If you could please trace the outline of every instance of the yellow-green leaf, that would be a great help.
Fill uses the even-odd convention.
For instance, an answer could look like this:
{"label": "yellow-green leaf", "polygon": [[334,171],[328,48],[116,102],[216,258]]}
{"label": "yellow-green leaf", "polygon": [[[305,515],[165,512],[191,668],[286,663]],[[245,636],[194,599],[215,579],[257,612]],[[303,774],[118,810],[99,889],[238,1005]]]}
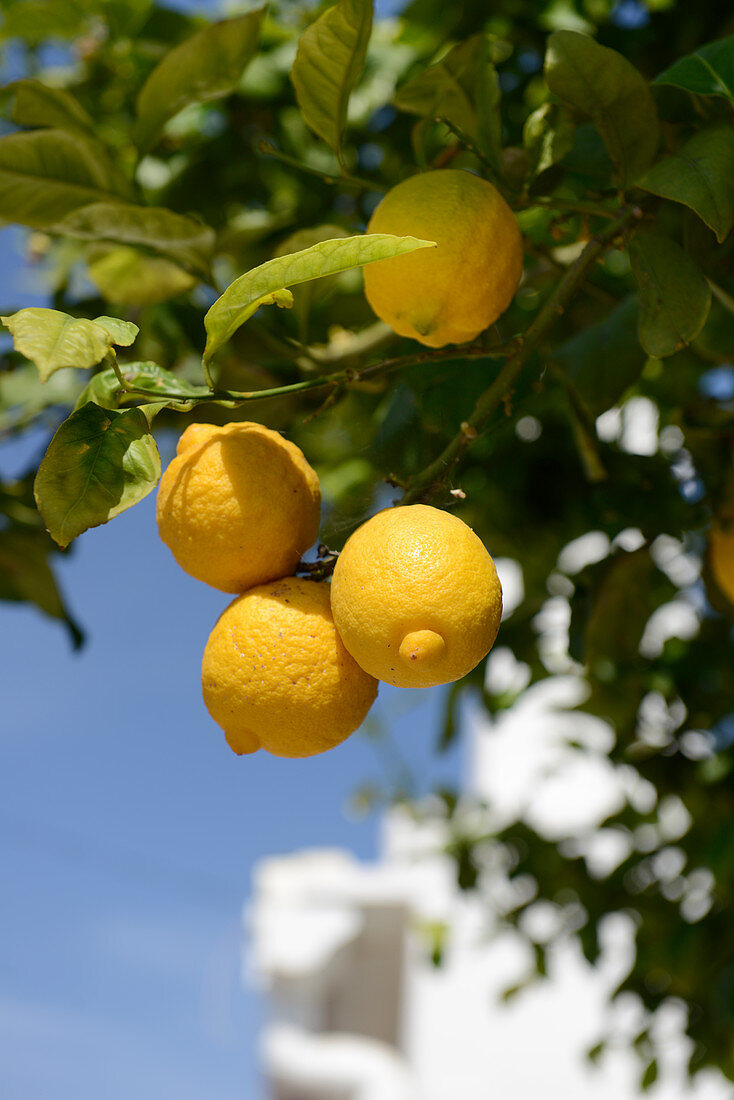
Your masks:
{"label": "yellow-green leaf", "polygon": [[445,56],[409,81],[398,90],[394,100],[396,107],[407,112],[431,119],[438,117],[445,118],[473,140],[485,155],[498,162],[501,151],[501,122],[499,114],[500,90],[496,71],[490,59],[489,42],[485,34],[479,33],[453,47]]}
{"label": "yellow-green leaf", "polygon": [[138,407],[119,412],[102,409],[90,401],[62,423],[53,438],[39,468],[34,488],[37,507],[51,535],[62,549],[86,529],[103,524],[147,495],[156,485],[160,476],[160,457],[145,414]]}
{"label": "yellow-green leaf", "polygon": [[99,146],[84,141],[79,134],[57,129],[8,134],[0,139],[0,219],[42,229],[54,228],[68,214],[86,204],[108,200],[126,201],[129,193],[129,186]]}
{"label": "yellow-green leaf", "polygon": [[12,120],[20,126],[54,128],[65,130],[80,131],[88,138],[94,136],[94,122],[72,94],[64,89],[51,87],[36,79],[22,79],[7,85],[7,90],[15,94],[11,114]]}
{"label": "yellow-green leaf", "polygon": [[291,77],[300,109],[308,126],[327,143],[341,161],[341,146],[346,125],[349,97],[363,71],[372,24],[373,0],[339,0],[304,31],[300,37],[296,57],[291,70]]}
{"label": "yellow-green leaf", "polygon": [[292,296],[285,288],[321,277],[407,253],[423,247],[435,247],[435,242],[423,241],[410,236],[399,237],[388,234],[366,234],[321,242],[295,253],[270,260],[236,279],[210,308],[205,317],[207,340],[204,356],[206,362],[260,306],[265,304],[292,305]]}
{"label": "yellow-green leaf", "polygon": [[256,51],[264,8],[213,24],[199,31],[171,50],[151,73],[138,96],[135,140],[142,152],[154,145],[165,123],[188,104],[220,98],[234,91],[246,67]]}
{"label": "yellow-green leaf", "polygon": [[58,223],[58,230],[68,235],[87,240],[107,241],[142,247],[155,251],[179,264],[196,276],[208,281],[211,277],[209,265],[214,243],[214,231],[208,226],[191,217],[177,213],[162,207],[149,207],[109,202],[97,202],[75,211]]}
{"label": "yellow-green leaf", "polygon": [[54,372],[65,367],[89,368],[101,361],[113,345],[128,346],[134,342],[138,329],[135,324],[111,317],[102,316],[93,320],[72,317],[60,311],[38,307],[30,307],[0,319],[12,334],[15,348],[37,365],[42,381],[46,381]]}

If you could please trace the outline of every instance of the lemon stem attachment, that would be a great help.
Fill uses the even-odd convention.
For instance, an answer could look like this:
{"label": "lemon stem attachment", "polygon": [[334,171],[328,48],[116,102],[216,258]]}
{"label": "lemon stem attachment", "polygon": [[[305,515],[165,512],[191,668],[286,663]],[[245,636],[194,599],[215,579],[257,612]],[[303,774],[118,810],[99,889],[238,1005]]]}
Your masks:
{"label": "lemon stem attachment", "polygon": [[399,648],[399,655],[402,661],[409,665],[414,664],[426,668],[430,668],[442,657],[445,647],[445,642],[441,635],[427,629],[408,633],[403,639]]}

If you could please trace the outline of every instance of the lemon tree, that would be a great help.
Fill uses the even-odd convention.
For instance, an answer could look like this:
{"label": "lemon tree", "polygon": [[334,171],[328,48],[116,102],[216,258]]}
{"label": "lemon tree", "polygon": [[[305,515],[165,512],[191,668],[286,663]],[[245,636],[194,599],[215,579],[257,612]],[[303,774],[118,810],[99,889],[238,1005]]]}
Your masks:
{"label": "lemon tree", "polygon": [[[27,442],[28,467],[0,481],[0,598],[33,604],[81,645],[83,626],[56,584],[57,557],[156,490],[161,468],[158,442],[189,441],[159,489],[163,532],[186,569],[238,597],[225,615],[270,627],[286,616],[289,648],[275,664],[285,674],[304,621],[319,620],[318,699],[304,690],[300,714],[277,728],[277,675],[257,712],[235,684],[243,670],[215,624],[203,686],[214,716],[239,750],[322,751],[358,727],[380,677],[404,666],[421,683],[449,683],[437,693],[445,718],[437,750],[461,736],[468,697],[496,715],[522,702],[524,690],[559,672],[584,681],[583,710],[607,723],[609,767],[653,794],[647,807],[631,796],[603,825],[620,843],[620,862],[598,879],[572,839],[542,836],[530,812],[498,826],[485,806],[467,817],[455,791],[440,795],[462,888],[483,883],[488,844],[512,881],[529,882],[594,961],[605,915],[625,908],[637,916],[636,958],[621,987],[638,998],[640,1076],[650,1086],[657,1075],[655,1012],[668,997],[687,1004],[693,1072],[712,1065],[734,1080],[729,906],[734,893],[730,832],[734,713],[731,502],[734,497],[734,277],[731,263],[734,216],[734,38],[720,3],[542,1],[535,6],[410,0],[394,19],[380,18],[369,0],[277,1],[223,18],[176,12],[151,0],[69,5],[7,0],[0,37],[17,77],[5,90],[0,148],[0,219],[25,231],[27,257],[54,292],[44,306],[25,298],[26,271],[1,307],[6,336],[0,373],[0,434]],[[389,546],[366,536],[411,508],[435,509],[450,540],[451,578],[430,579],[443,550],[436,548],[410,586],[390,580]],[[363,574],[371,577],[358,636],[372,670],[339,662],[358,650],[348,620],[340,643],[324,606],[338,551],[345,554],[332,582],[338,618],[345,583],[357,616]],[[521,576],[489,658],[490,671],[513,660],[519,675],[505,684],[485,672],[499,605],[489,558]],[[373,665],[379,621],[394,627],[400,665]],[[300,611],[257,595],[263,582],[312,593]],[[48,43],[69,45],[74,66],[48,69]],[[526,932],[529,901],[520,899],[504,918]],[[237,450],[236,437],[264,446],[268,460]],[[344,707],[335,696],[344,669],[352,668]],[[194,509],[182,504],[185,481],[197,486]],[[531,944],[541,973],[550,943]],[[680,835],[666,833],[677,806]]]}

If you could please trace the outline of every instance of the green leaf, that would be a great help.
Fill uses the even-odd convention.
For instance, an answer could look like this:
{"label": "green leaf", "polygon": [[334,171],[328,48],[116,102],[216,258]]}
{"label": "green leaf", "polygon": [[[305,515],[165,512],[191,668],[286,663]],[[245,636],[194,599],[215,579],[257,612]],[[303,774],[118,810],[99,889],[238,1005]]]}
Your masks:
{"label": "green leaf", "polygon": [[214,230],[195,219],[160,207],[148,207],[110,202],[96,202],[72,213],[57,225],[58,230],[65,234],[87,240],[107,241],[148,248],[178,263],[192,273],[207,281],[211,280],[210,259],[214,244]]}
{"label": "green leaf", "polygon": [[523,129],[523,144],[530,158],[533,175],[538,175],[560,161],[570,152],[574,145],[575,125],[567,110],[556,104],[546,103],[528,116]]}
{"label": "green leaf", "polygon": [[195,285],[195,277],[167,258],[147,255],[135,248],[124,245],[105,250],[88,264],[88,276],[106,300],[128,306],[145,306],[160,303],[188,290]]}
{"label": "green leaf", "polygon": [[658,1062],[654,1059],[647,1064],[641,1080],[640,1087],[643,1092],[647,1091],[656,1083],[658,1076]]}
{"label": "green leaf", "polygon": [[0,138],[0,219],[42,229],[53,229],[70,213],[88,204],[116,199],[120,204],[129,196],[129,186],[98,144],[93,145],[83,140],[79,134],[57,129],[50,129],[11,134]]}
{"label": "green leaf", "polygon": [[734,224],[734,131],[729,124],[722,123],[699,131],[684,144],[681,149],[657,162],[636,184],[643,189],[689,207],[713,230],[719,242],[724,240]]}
{"label": "green leaf", "polygon": [[46,381],[54,372],[65,367],[89,368],[101,361],[113,345],[128,346],[134,342],[138,332],[137,325],[116,318],[102,316],[93,320],[72,317],[60,311],[38,307],[30,307],[0,319],[13,335],[15,348],[37,366],[42,381]]}
{"label": "green leaf", "polygon": [[547,83],[552,92],[579,112],[590,117],[601,134],[614,166],[616,179],[622,186],[629,185],[650,165],[658,148],[659,126],[655,105],[647,83],[638,70],[620,54],[595,42],[592,38],[574,31],[559,30],[550,36],[546,52],[545,73]]}
{"label": "green leaf", "polygon": [[205,317],[207,336],[204,360],[208,361],[220,346],[227,341],[238,328],[264,304],[291,305],[293,297],[284,288],[381,260],[387,259],[426,247],[436,247],[433,242],[423,241],[409,236],[399,237],[388,234],[366,234],[318,243],[304,250],[270,260],[235,280],[224,293],[210,308]]}
{"label": "green leaf", "polygon": [[655,233],[637,233],[630,242],[630,258],[634,277],[638,287],[640,302],[638,333],[641,345],[649,355],[661,358],[672,354],[688,344],[701,331],[709,312],[711,293],[707,281],[697,265],[681,247],[669,238]]}
{"label": "green leaf", "polygon": [[264,8],[243,15],[212,24],[199,31],[171,50],[151,73],[139,94],[137,101],[137,119],[134,134],[139,149],[144,152],[154,145],[167,121],[190,103],[222,98],[235,90],[247,65],[256,52]]}
{"label": "green leaf", "polygon": [[[211,392],[203,387],[197,387],[171,372],[150,361],[120,364],[120,371],[126,382],[148,392],[153,400],[163,392],[180,396],[182,405],[190,398],[206,396]],[[93,376],[79,396],[75,408],[78,409],[90,401],[105,409],[117,409],[121,400],[125,396],[114,368],[106,368]],[[176,402],[169,402],[173,407],[177,407]]]}
{"label": "green leaf", "polygon": [[14,99],[11,115],[12,121],[21,126],[52,128],[81,132],[88,138],[95,138],[94,122],[74,96],[64,89],[51,87],[35,79],[21,79],[8,85],[6,90],[14,94]]}
{"label": "green leaf", "polygon": [[734,103],[734,35],[712,42],[679,60],[654,79],[653,83],[657,85],[672,85],[693,94],[722,97]]}
{"label": "green leaf", "polygon": [[138,407],[117,412],[100,408],[91,401],[65,420],[55,434],[40,465],[34,488],[37,506],[51,536],[63,548],[85,530],[102,524],[133,505],[152,491],[160,477],[160,458],[145,415]]}
{"label": "green leaf", "polygon": [[341,146],[346,124],[349,97],[363,71],[372,24],[372,0],[339,0],[302,33],[291,72],[291,77],[299,107],[308,126],[329,145],[341,161]]}
{"label": "green leaf", "polygon": [[558,347],[553,358],[568,374],[592,416],[596,417],[616,403],[629,387],[637,381],[645,365],[646,357],[640,345],[637,332],[639,306],[635,296],[629,296],[618,305],[600,322],[582,329],[573,337]]}
{"label": "green leaf", "polygon": [[45,614],[63,621],[69,631],[74,648],[79,648],[83,643],[83,633],[66,608],[59,591],[48,558],[50,544],[46,535],[40,531],[10,529],[0,531],[0,599],[15,601],[27,601],[36,604]]}
{"label": "green leaf", "polygon": [[453,47],[443,58],[407,82],[396,94],[393,102],[401,110],[430,119],[440,117],[446,119],[475,141],[480,151],[497,163],[501,152],[501,122],[499,114],[500,90],[496,71],[490,60],[489,43],[485,34],[478,34]]}

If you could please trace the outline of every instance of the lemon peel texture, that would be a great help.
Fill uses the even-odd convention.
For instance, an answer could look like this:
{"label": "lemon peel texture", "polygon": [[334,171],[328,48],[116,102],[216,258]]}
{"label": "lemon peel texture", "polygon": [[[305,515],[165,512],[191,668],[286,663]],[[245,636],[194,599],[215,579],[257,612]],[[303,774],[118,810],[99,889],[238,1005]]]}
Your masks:
{"label": "lemon peel texture", "polygon": [[317,538],[320,513],[320,492],[317,476],[297,446],[261,424],[242,422],[219,427],[203,424],[191,424],[179,439],[177,454],[161,477],[157,500],[157,517],[160,537],[170,549],[179,565],[193,577],[225,592],[235,593],[293,572],[301,555]]}
{"label": "lemon peel texture", "polygon": [[405,234],[436,242],[437,247],[370,264],[364,270],[365,294],[374,312],[399,335],[411,337],[432,348],[471,341],[508,307],[516,291],[523,269],[523,245],[517,218],[495,187],[481,178],[463,170],[443,169],[411,176],[389,191],[374,211],[367,232]]}
{"label": "lemon peel texture", "polygon": [[377,681],[357,665],[344,646],[333,624],[328,583],[290,577],[256,587],[237,598],[222,613],[209,638],[202,661],[202,688],[205,705],[214,720],[223,728],[229,746],[238,754],[248,754],[262,748],[281,757],[306,757],[328,750],[345,740],[362,723],[377,694]]}
{"label": "lemon peel texture", "polygon": [[503,607],[501,588],[492,558],[477,535],[456,516],[427,505],[411,505],[387,509],[372,517],[350,537],[337,561],[332,580],[331,601],[335,624],[347,649],[362,668],[382,681],[401,687],[425,687],[457,680],[474,668],[488,653],[496,637]]}

